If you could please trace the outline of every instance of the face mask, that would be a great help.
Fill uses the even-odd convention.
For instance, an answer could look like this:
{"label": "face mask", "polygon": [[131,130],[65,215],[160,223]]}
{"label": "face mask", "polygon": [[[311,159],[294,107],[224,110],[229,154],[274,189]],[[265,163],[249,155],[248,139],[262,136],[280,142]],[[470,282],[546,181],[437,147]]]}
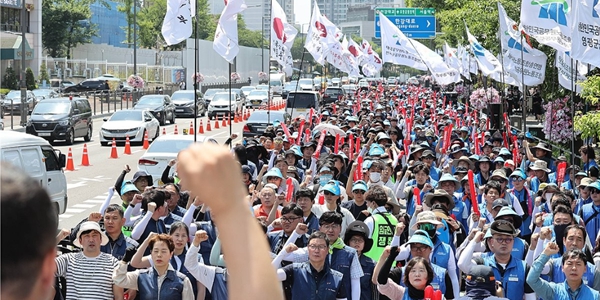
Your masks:
{"label": "face mask", "polygon": [[369,207],[367,207],[367,211],[371,214],[373,214],[373,208]]}
{"label": "face mask", "polygon": [[371,182],[379,182],[381,179],[381,173],[371,172],[369,177]]}
{"label": "face mask", "polygon": [[329,174],[324,174],[319,177],[319,182],[320,186],[325,186],[329,181],[333,179],[333,175]]}
{"label": "face mask", "polygon": [[569,225],[570,224],[562,224],[560,225],[554,225],[554,231],[556,239],[557,244],[559,247],[560,253],[563,253],[564,245],[563,239],[566,229]]}
{"label": "face mask", "polygon": [[427,223],[423,224],[422,223],[419,227],[420,230],[423,230],[427,232],[429,236],[432,240],[436,237],[436,232],[437,230],[435,225]]}
{"label": "face mask", "polygon": [[546,201],[550,201],[553,196],[553,193],[546,193],[544,196],[544,197]]}

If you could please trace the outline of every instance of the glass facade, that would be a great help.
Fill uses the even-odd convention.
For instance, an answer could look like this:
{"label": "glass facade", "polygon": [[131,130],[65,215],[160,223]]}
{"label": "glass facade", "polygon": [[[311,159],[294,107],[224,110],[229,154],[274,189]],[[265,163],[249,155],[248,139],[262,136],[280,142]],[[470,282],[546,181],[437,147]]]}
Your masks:
{"label": "glass facade", "polygon": [[26,18],[24,22],[21,22],[21,9],[19,8],[8,7],[2,6],[0,9],[0,31],[21,32],[21,24],[24,24],[26,27],[26,32],[30,33],[29,27],[30,25],[30,21],[29,19],[30,13],[26,11]]}

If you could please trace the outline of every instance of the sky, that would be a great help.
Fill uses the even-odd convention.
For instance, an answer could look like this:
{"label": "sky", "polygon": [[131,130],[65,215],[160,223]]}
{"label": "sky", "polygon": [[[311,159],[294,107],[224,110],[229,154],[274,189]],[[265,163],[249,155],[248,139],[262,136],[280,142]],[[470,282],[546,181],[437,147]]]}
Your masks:
{"label": "sky", "polygon": [[[294,0],[295,20],[296,24],[304,24],[309,23],[310,19],[310,7],[311,9],[310,1],[313,1],[311,0]],[[306,31],[306,28],[304,28],[304,31]]]}

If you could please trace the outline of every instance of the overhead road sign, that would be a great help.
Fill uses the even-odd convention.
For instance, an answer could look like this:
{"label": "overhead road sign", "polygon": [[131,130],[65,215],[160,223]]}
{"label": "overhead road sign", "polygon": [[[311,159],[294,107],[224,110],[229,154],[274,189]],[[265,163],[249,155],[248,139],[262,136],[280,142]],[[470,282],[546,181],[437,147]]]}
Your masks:
{"label": "overhead road sign", "polygon": [[430,39],[435,38],[436,30],[435,8],[376,8],[375,23],[375,37],[380,39],[381,35],[379,19],[381,14],[385,15],[393,23],[409,38],[422,39]]}

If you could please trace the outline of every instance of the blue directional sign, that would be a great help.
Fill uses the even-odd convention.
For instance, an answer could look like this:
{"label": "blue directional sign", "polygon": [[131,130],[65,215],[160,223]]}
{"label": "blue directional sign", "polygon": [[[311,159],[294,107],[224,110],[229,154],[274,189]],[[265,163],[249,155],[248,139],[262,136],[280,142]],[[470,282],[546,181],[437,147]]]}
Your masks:
{"label": "blue directional sign", "polygon": [[430,39],[435,38],[436,28],[436,20],[434,15],[435,11],[433,8],[382,8],[377,10],[375,18],[375,37],[380,39],[381,35],[379,19],[380,21],[380,14],[383,14],[403,32],[408,38],[423,39]]}

